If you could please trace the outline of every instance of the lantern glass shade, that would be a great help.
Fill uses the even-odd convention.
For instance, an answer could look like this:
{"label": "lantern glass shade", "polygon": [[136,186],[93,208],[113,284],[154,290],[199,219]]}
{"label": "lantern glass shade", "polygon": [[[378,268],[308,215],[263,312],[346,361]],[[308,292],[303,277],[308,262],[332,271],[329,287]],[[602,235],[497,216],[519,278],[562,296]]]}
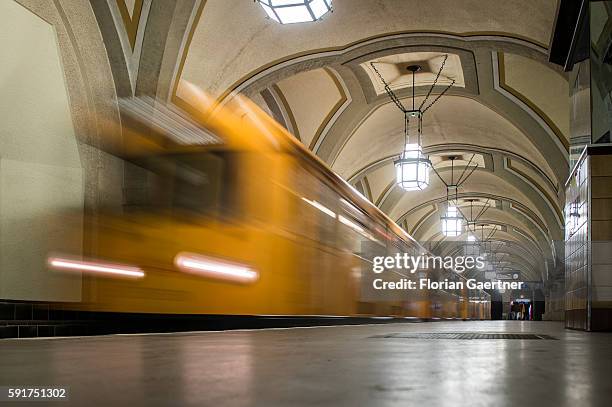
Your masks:
{"label": "lantern glass shade", "polygon": [[405,149],[400,159],[394,162],[396,170],[396,181],[399,186],[406,191],[423,190],[429,185],[429,171],[431,167],[431,163],[427,157],[423,155],[421,146],[418,144],[406,144]]}
{"label": "lantern glass shade", "polygon": [[282,24],[287,24],[308,22],[312,22],[318,20],[332,10],[332,0],[257,0],[270,18]]}
{"label": "lantern glass shade", "polygon": [[442,231],[444,235],[450,237],[454,237],[459,236],[462,232],[463,220],[461,216],[458,211],[456,206],[450,206],[449,204],[446,214],[441,218],[442,224]]}

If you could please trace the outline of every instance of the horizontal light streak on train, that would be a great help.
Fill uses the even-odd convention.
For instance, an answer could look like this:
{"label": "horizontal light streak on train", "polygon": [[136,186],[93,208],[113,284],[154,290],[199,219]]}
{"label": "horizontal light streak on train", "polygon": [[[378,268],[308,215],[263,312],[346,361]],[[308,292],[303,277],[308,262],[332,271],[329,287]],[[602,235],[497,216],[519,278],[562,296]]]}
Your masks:
{"label": "horizontal light streak on train", "polygon": [[123,265],[81,261],[68,259],[56,258],[49,258],[49,265],[55,269],[81,271],[90,273],[114,275],[135,278],[141,278],[145,276],[145,274],[140,268]]}
{"label": "horizontal light streak on train", "polygon": [[336,218],[336,213],[330,209],[325,206],[314,200],[310,200],[304,197],[302,197],[302,201],[303,200],[312,206],[316,208],[322,212],[333,218]]}
{"label": "horizontal light streak on train", "polygon": [[360,213],[361,211],[351,203],[345,199],[344,198],[340,198],[341,203],[348,207],[351,211],[356,213]]}
{"label": "horizontal light streak on train", "polygon": [[354,229],[355,230],[360,233],[364,233],[366,231],[365,230],[347,218],[341,215],[338,215],[338,218],[340,222]]}
{"label": "horizontal light streak on train", "polygon": [[[376,239],[370,234],[365,231],[366,230],[359,225],[343,215],[337,214],[333,211],[315,200],[311,200],[302,196],[301,199],[322,212],[331,217],[338,220],[345,225],[351,228],[365,237],[370,240],[375,241]],[[341,198],[341,201],[347,205],[352,205],[347,201]]]}
{"label": "horizontal light streak on train", "polygon": [[231,263],[197,254],[184,252],[178,254],[175,258],[175,263],[177,267],[183,271],[204,276],[211,278],[231,281],[245,283],[250,283],[254,282],[259,278],[259,274],[247,266]]}

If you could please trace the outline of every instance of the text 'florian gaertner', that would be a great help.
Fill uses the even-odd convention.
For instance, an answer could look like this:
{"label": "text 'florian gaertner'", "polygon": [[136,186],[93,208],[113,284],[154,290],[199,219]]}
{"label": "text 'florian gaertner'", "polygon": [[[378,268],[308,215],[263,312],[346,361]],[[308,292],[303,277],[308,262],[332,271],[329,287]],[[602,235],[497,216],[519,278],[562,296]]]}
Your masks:
{"label": "text 'florian gaertner'", "polygon": [[403,278],[397,281],[385,281],[382,279],[373,279],[373,288],[377,290],[414,290],[418,289],[425,290],[458,290],[466,288],[469,289],[509,289],[509,290],[522,289],[524,283],[515,281],[487,281],[483,282],[472,279],[468,279],[464,281],[450,281],[446,279],[442,281],[437,281],[426,278],[422,278],[416,281]]}

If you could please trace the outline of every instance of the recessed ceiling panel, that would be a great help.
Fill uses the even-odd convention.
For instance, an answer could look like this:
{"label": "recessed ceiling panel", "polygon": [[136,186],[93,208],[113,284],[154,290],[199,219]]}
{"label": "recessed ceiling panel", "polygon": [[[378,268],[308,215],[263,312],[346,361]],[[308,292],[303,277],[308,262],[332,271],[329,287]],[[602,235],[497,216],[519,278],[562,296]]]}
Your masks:
{"label": "recessed ceiling panel", "polygon": [[[361,64],[362,68],[366,71],[372,83],[377,94],[383,94],[385,91],[383,82],[373,70],[372,63],[393,90],[412,87],[412,72],[408,70],[408,66],[415,65],[420,66],[421,70],[415,74],[415,87],[422,86],[432,86],[443,62],[445,67],[437,81],[437,85],[448,86],[454,78],[455,82],[454,87],[465,87],[464,77],[460,57],[455,54],[447,54],[439,52],[414,52],[391,55],[375,59]],[[445,63],[445,55],[449,55]]]}

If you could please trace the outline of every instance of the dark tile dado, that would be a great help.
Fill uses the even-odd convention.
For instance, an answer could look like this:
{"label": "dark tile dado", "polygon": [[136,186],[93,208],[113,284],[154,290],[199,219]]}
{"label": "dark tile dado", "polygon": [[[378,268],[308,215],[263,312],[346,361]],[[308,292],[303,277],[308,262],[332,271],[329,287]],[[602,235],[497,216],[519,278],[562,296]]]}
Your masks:
{"label": "dark tile dado", "polygon": [[47,304],[34,304],[33,306],[32,315],[32,319],[37,320],[49,320],[49,316],[50,314],[49,309],[49,305]]}
{"label": "dark tile dado", "polygon": [[11,320],[15,319],[15,304],[13,303],[4,302],[0,302],[0,321],[5,320]]}
{"label": "dark tile dado", "polygon": [[16,338],[18,335],[18,327],[16,326],[0,326],[0,339],[9,338]]}
{"label": "dark tile dado", "polygon": [[28,303],[15,303],[15,315],[14,319],[19,320],[29,320],[33,319],[33,305]]}
{"label": "dark tile dado", "polygon": [[51,337],[55,335],[55,327],[52,325],[38,325],[38,329],[37,334],[38,337]]}
{"label": "dark tile dado", "polygon": [[37,337],[38,333],[37,326],[35,325],[20,325],[18,328],[18,337],[20,338],[24,338]]}

